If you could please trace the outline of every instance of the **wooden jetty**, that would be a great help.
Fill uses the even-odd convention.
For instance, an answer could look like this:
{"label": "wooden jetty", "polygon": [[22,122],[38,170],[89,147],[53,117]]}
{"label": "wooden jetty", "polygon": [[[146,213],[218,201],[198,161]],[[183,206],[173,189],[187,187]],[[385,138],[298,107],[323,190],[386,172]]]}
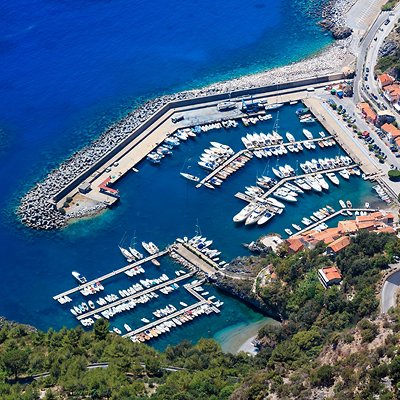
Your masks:
{"label": "wooden jetty", "polygon": [[174,283],[188,278],[195,274],[193,271],[188,273],[180,276],[174,279],[170,280],[136,293],[119,299],[111,303],[109,303],[101,307],[96,308],[85,313],[77,316],[77,319],[80,320],[87,318],[94,314],[99,313],[115,306],[119,305],[128,301],[158,290],[166,286],[168,286]]}
{"label": "wooden jetty", "polygon": [[117,275],[133,268],[141,265],[152,260],[162,256],[169,252],[166,249],[149,256],[138,261],[125,266],[121,268],[99,277],[79,286],[66,291],[57,295],[53,297],[54,300],[58,300],[60,298],[82,290],[87,287]]}
{"label": "wooden jetty", "polygon": [[251,151],[246,149],[244,149],[234,154],[223,163],[221,164],[216,168],[212,171],[196,185],[196,188],[199,188],[211,179],[216,175],[242,155],[246,155],[246,153],[251,153]]}

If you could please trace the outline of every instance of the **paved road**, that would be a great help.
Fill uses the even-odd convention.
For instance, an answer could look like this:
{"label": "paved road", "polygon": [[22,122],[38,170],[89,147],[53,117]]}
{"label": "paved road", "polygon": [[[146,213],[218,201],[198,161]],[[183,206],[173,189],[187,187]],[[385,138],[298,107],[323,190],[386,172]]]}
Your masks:
{"label": "paved road", "polygon": [[[386,99],[381,96],[377,82],[374,78],[374,69],[378,59],[379,50],[381,47],[385,39],[393,29],[400,16],[400,4],[391,12],[382,12],[369,32],[368,36],[364,40],[362,47],[363,53],[358,61],[364,65],[357,64],[357,68],[358,80],[358,93],[367,98],[374,103],[376,107],[383,109],[384,104],[396,117],[399,124],[400,122],[400,115]],[[385,23],[386,19],[390,21],[387,25]],[[370,72],[367,74],[366,69],[368,68]],[[367,76],[368,80],[363,79]],[[377,98],[377,99],[373,97],[374,94]]]}
{"label": "paved road", "polygon": [[[379,31],[379,29],[387,18],[389,14],[383,11],[377,18],[362,40],[357,51],[356,75],[354,81],[354,101],[357,103],[362,100],[362,96],[361,92],[364,81],[364,71],[366,67],[365,62],[371,43],[375,41],[373,40]],[[372,75],[373,77],[373,68],[369,67]]]}
{"label": "paved road", "polygon": [[390,308],[396,304],[396,297],[399,292],[400,286],[400,271],[397,271],[388,278],[385,282],[382,288],[381,295],[381,313],[387,313]]}

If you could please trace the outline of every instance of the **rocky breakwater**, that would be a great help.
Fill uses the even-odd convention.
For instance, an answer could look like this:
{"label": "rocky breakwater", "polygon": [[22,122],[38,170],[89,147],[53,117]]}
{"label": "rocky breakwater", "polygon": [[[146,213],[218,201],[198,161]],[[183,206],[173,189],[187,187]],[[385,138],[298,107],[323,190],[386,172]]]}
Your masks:
{"label": "rocky breakwater", "polygon": [[90,215],[104,209],[107,205],[101,204],[91,205],[84,209],[68,214],[62,209],[58,211],[53,200],[54,196],[130,135],[134,130],[166,104],[171,101],[191,98],[205,94],[202,90],[178,93],[149,100],[140,107],[128,114],[125,118],[114,125],[88,146],[76,152],[56,169],[49,173],[47,177],[41,182],[36,184],[22,199],[16,212],[21,221],[30,228],[49,230],[63,227],[69,219]]}
{"label": "rocky breakwater", "polygon": [[340,40],[345,39],[352,35],[353,30],[346,25],[345,16],[347,12],[356,1],[357,0],[334,0],[329,2],[326,6],[323,11],[323,20],[319,22],[320,26],[329,31],[330,31],[335,40]]}
{"label": "rocky breakwater", "polygon": [[[114,125],[88,146],[72,154],[70,158],[53,171],[41,182],[36,184],[22,199],[16,212],[21,221],[31,228],[48,230],[64,227],[69,219],[92,215],[105,208],[105,204],[91,204],[84,208],[80,207],[78,211],[73,211],[66,213],[64,209],[57,210],[53,200],[54,196],[129,136],[135,129],[169,102],[177,100],[190,99],[207,95],[226,93],[262,86],[272,85],[340,72],[345,63],[349,39],[339,40],[317,55],[296,63],[256,74],[244,76],[230,81],[219,82],[202,89],[181,92],[152,99],[130,113],[122,120]],[[340,0],[335,2],[336,8],[331,13],[329,19],[334,21],[344,19],[339,10],[345,10],[340,5],[349,4],[349,1]]]}

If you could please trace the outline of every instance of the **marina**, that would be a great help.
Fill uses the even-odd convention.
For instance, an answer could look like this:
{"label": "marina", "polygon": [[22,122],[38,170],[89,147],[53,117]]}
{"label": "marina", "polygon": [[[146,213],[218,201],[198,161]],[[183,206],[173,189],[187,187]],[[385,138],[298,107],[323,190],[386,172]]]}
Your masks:
{"label": "marina", "polygon": [[[152,151],[160,156],[160,163],[145,160],[134,177],[137,182],[145,172],[142,189],[151,180],[153,193],[162,192],[160,183],[175,181],[175,185],[168,184],[168,196],[172,199],[165,204],[166,209],[195,210],[207,203],[218,209],[217,204],[233,203],[230,208],[237,207],[231,198],[235,197],[258,209],[251,218],[260,228],[268,222],[268,229],[285,234],[284,223],[275,221],[272,216],[280,213],[279,221],[287,221],[292,207],[297,207],[297,201],[290,201],[274,196],[283,190],[297,196],[309,196],[313,204],[333,195],[338,196],[347,187],[350,176],[353,186],[356,181],[368,183],[362,179],[356,163],[334,143],[333,136],[326,133],[317,125],[304,128],[294,112],[299,106],[290,105],[279,108],[281,128],[277,128],[277,111],[269,111],[276,117],[261,120],[254,115],[244,124],[241,119],[234,125],[235,118],[227,117],[227,128],[221,123],[210,123],[190,128],[178,128],[180,139],[175,135],[169,143],[171,153],[162,157],[156,149]],[[197,235],[192,238],[172,239],[165,230],[159,230],[153,241],[164,245],[165,250],[160,251],[152,242],[141,242],[149,257],[139,259],[134,246],[119,246],[120,251],[130,264],[56,295],[54,299],[70,308],[70,304],[79,305],[76,320],[87,326],[91,326],[96,318],[106,318],[116,322],[113,331],[125,335],[140,341],[153,339],[162,335],[156,331],[153,338],[146,334],[157,327],[173,329],[174,318],[186,316],[193,310],[201,314],[202,306],[214,307],[210,315],[219,315],[219,309],[208,302],[208,296],[198,292],[186,281],[195,275],[206,278],[227,275],[235,279],[242,279],[241,274],[233,274],[225,269],[231,256],[238,254],[238,248],[233,244],[249,240],[236,238],[240,230],[227,226],[226,210],[214,221],[227,227],[233,240],[231,247],[207,224],[207,230],[220,241],[225,251],[229,246],[227,261],[221,261],[220,251],[211,249],[212,240]],[[317,227],[348,211],[365,209],[356,207],[347,207],[315,221],[303,218],[308,224],[305,228],[292,222],[285,225],[296,231],[289,236]],[[171,271],[167,272],[165,260],[161,266],[143,267],[144,272],[135,269],[162,258],[184,267],[185,273],[175,271],[176,277],[171,277]],[[298,182],[316,179],[324,186],[330,184],[329,190],[303,190]],[[139,206],[134,195],[129,197],[127,187],[129,180],[122,180],[118,185],[118,189],[135,210]],[[217,191],[196,191],[194,187],[209,184],[216,188],[215,177],[225,184]],[[145,311],[152,307],[172,311],[155,320]],[[86,297],[108,299],[105,303],[76,301],[73,296],[80,293]],[[251,176],[256,177],[255,185],[245,187],[245,193],[237,190]],[[150,227],[143,231],[143,226],[135,224],[141,235],[150,237]],[[105,280],[118,277],[118,285],[103,286]],[[131,287],[121,280],[126,276],[137,281]],[[178,233],[186,229],[187,221],[178,221]],[[244,137],[258,141],[255,146],[245,145]],[[188,196],[177,201],[177,193],[182,191],[181,186]],[[241,157],[247,157],[246,163],[233,167]],[[169,173],[170,165],[175,165],[179,172]],[[185,154],[190,145],[192,157],[188,158]],[[266,132],[275,132],[273,142]],[[307,208],[302,204],[302,215],[307,215]],[[150,287],[143,287],[142,282],[152,282]],[[238,178],[227,180],[235,171]],[[252,134],[246,133],[250,127],[245,125],[252,124]],[[182,288],[176,289],[172,285],[182,283]],[[151,196],[147,196],[150,204],[155,204]],[[248,236],[250,231],[244,230],[242,237]],[[163,275],[170,278],[164,281],[159,281]],[[274,129],[288,133],[279,135]],[[177,140],[181,141],[179,145],[171,144]],[[148,278],[150,270],[154,276]],[[210,171],[202,176],[208,167]],[[170,303],[165,307],[165,301]]]}
{"label": "marina", "polygon": [[[324,224],[350,210],[363,210],[357,198],[355,187],[362,187],[366,194],[371,190],[371,185],[358,169],[358,164],[336,144],[336,138],[324,129],[315,121],[308,123],[306,129],[296,113],[302,104],[282,105],[278,110],[269,110],[272,117],[264,118],[268,114],[254,113],[246,117],[229,114],[223,122],[208,121],[184,127],[177,127],[155,146],[147,149],[143,156],[152,152],[152,159],[142,158],[136,174],[128,174],[122,181],[116,172],[122,164],[113,167],[110,183],[120,194],[119,202],[128,204],[134,215],[126,217],[140,236],[153,238],[154,242],[141,242],[145,252],[150,256],[138,260],[135,246],[120,243],[119,250],[130,264],[54,296],[55,300],[76,313],[74,319],[89,328],[97,318],[106,318],[112,321],[114,334],[126,335],[135,341],[151,341],[157,346],[176,342],[203,320],[195,317],[205,314],[218,325],[227,314],[234,318],[225,307],[221,310],[213,304],[222,296],[208,283],[206,289],[198,293],[187,281],[197,275],[200,279],[227,276],[233,279],[243,279],[242,274],[230,272],[228,266],[232,257],[248,254],[248,250],[237,245],[257,239],[257,230],[249,230],[247,225],[255,225],[264,230],[290,236],[310,228],[325,229]],[[306,218],[321,207],[320,202],[335,204],[345,191],[351,191],[354,207],[332,212],[316,221]],[[237,213],[237,199],[246,201],[253,209],[244,224],[246,230],[229,220]],[[224,254],[223,260],[218,249],[212,249],[213,240],[202,237],[200,232],[190,239],[183,236],[189,226],[195,226],[197,219],[212,239],[217,240]],[[137,195],[139,191],[147,200],[145,216],[150,209],[154,210],[153,224],[145,225],[142,215],[144,209]],[[123,221],[116,220],[123,208],[117,207],[110,212],[111,221],[123,227]],[[73,297],[80,294],[93,298],[93,302],[77,300]],[[197,320],[178,330],[174,328],[193,319]],[[156,201],[160,195],[165,199],[161,209]],[[293,221],[293,215],[299,215],[303,222]],[[220,234],[222,227],[230,233],[226,236]],[[201,186],[216,190],[195,190]],[[176,226],[170,230],[171,217]],[[165,249],[159,252],[155,242]],[[182,266],[185,272],[176,269],[176,265]],[[124,166],[128,173],[131,163]],[[152,282],[145,288],[142,283]],[[79,222],[75,229],[81,229]],[[213,210],[209,215],[205,210]],[[162,281],[164,275],[169,279]]]}
{"label": "marina", "polygon": [[[142,245],[151,255],[127,266],[88,282],[84,276],[74,270],[72,275],[81,285],[77,288],[71,289],[52,297],[62,305],[68,304],[70,311],[81,324],[86,327],[92,326],[96,319],[105,318],[110,320],[125,312],[133,312],[139,304],[149,304],[159,298],[159,293],[166,295],[179,289],[178,282],[185,282],[195,274],[213,276],[221,264],[226,264],[225,262],[217,264],[214,259],[221,252],[209,247],[213,241],[198,235],[190,239],[179,239],[161,252],[152,242],[143,242]],[[197,279],[192,282],[183,284],[183,288],[197,302],[189,305],[182,300],[179,304],[185,308],[179,309],[171,304],[152,313],[158,319],[152,322],[147,317],[140,320],[147,323],[140,327],[132,329],[125,321],[124,328],[129,333],[124,336],[130,337],[134,341],[143,341],[159,335],[202,314],[220,313],[219,307],[224,303],[219,300],[213,301],[216,296],[206,296],[210,294],[200,286],[205,283],[205,279]],[[130,280],[128,280],[130,286],[118,290],[118,295],[108,292],[108,285],[106,289],[100,282],[124,272],[129,277],[134,276],[126,273],[128,271],[165,254],[169,254],[174,262],[184,266],[186,270],[175,270],[176,277],[171,279],[164,273],[152,279],[142,279],[132,285]],[[141,253],[134,249],[130,252],[119,245],[122,254],[129,260],[134,253],[138,258],[142,257]],[[71,298],[78,291],[84,296],[93,295],[93,300],[81,302]],[[113,327],[112,332],[122,334],[121,328]],[[139,336],[143,332],[150,333]]]}

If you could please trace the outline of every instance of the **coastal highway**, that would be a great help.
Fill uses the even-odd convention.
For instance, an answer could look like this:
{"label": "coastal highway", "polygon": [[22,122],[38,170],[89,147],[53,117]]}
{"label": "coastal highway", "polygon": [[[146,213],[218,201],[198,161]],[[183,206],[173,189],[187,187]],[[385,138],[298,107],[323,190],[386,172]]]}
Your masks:
{"label": "coastal highway", "polygon": [[[400,270],[392,274],[388,277],[383,285],[381,292],[381,313],[387,313],[390,308],[396,304],[396,297],[399,292],[400,286]],[[397,268],[400,268],[400,264],[397,264]]]}
{"label": "coastal highway", "polygon": [[[374,71],[378,58],[379,51],[385,39],[393,29],[400,16],[400,3],[392,12],[382,12],[376,20],[361,44],[360,54],[357,63],[357,75],[355,79],[355,100],[358,101],[363,97],[368,99],[375,104],[376,107],[383,108],[382,103],[395,115],[398,122],[400,123],[400,116],[390,103],[380,95],[379,88],[374,76]],[[385,23],[388,19],[389,23]]]}
{"label": "coastal highway", "polygon": [[[370,46],[374,39],[377,35],[381,27],[389,16],[389,12],[381,12],[370,28],[362,39],[359,45],[356,55],[357,59],[356,68],[356,74],[354,80],[354,101],[357,103],[362,101],[362,95],[361,91],[363,86],[364,78],[364,72],[367,67],[365,64],[368,52],[369,52]],[[373,69],[370,68],[371,73],[373,76]]]}

